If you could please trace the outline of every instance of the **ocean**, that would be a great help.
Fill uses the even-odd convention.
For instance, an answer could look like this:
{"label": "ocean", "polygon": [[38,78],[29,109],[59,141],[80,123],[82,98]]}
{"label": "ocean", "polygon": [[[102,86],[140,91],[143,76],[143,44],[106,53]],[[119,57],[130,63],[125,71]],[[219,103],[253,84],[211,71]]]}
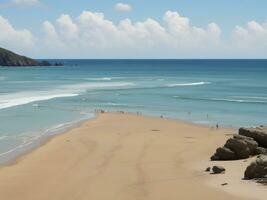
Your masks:
{"label": "ocean", "polygon": [[0,67],[0,159],[9,157],[31,145],[39,139],[64,130],[83,120],[94,117],[94,109],[100,109],[115,111],[141,112],[145,115],[160,117],[159,116],[212,126],[216,125],[228,127],[253,126],[267,124],[267,60],[56,60],[65,64],[64,66],[38,67]]}

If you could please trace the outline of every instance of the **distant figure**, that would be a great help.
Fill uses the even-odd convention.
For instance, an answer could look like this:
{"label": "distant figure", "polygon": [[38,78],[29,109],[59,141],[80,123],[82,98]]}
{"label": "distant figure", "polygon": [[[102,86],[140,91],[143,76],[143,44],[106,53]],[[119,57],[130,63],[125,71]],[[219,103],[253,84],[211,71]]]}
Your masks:
{"label": "distant figure", "polygon": [[216,125],[216,129],[220,128],[219,127],[218,122]]}
{"label": "distant figure", "polygon": [[162,115],[159,117],[163,119],[165,117]]}

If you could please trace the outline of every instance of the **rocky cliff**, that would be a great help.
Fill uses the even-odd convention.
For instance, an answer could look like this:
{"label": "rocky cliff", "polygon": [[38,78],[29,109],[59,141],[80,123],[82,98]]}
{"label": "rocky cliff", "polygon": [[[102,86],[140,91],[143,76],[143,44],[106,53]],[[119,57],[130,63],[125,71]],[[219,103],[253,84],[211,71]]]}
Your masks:
{"label": "rocky cliff", "polygon": [[50,65],[50,63],[46,61],[39,62],[33,59],[23,56],[17,54],[5,49],[1,48],[0,49],[0,66],[46,66]]}

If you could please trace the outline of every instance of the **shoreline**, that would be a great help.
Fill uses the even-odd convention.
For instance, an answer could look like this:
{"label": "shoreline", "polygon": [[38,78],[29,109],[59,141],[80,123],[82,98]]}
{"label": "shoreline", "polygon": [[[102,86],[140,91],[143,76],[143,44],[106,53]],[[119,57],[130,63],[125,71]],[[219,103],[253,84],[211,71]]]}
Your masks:
{"label": "shoreline", "polygon": [[63,126],[61,127],[55,127],[49,128],[46,130],[42,132],[42,134],[31,140],[25,144],[18,145],[18,146],[6,152],[3,152],[0,156],[0,168],[3,167],[13,165],[17,163],[20,158],[34,151],[44,145],[48,142],[55,137],[66,133],[71,130],[80,126],[84,123],[88,121],[93,120],[98,117],[95,115],[86,118],[71,122],[63,123],[65,124],[58,124]]}
{"label": "shoreline", "polygon": [[[216,176],[205,173],[205,167],[216,163],[208,161],[210,154],[218,144],[223,143],[229,134],[233,134],[235,130],[219,128],[218,130],[192,124],[180,122],[176,120],[162,119],[154,117],[140,116],[133,114],[106,113],[97,115],[94,119],[86,120],[78,126],[74,127],[62,134],[54,135],[37,148],[18,158],[13,164],[0,167],[0,177],[2,181],[0,185],[0,197],[4,199],[11,195],[13,199],[27,200],[34,199],[51,199],[51,193],[55,195],[53,199],[108,199],[101,191],[105,190],[111,199],[173,199],[177,198],[192,199],[198,197],[218,199],[235,199],[240,200],[253,198],[239,194],[246,187],[250,191],[259,191],[259,197],[265,189],[256,184],[239,180],[233,180],[232,173]],[[218,163],[240,170],[240,162],[234,162],[233,167],[225,162]],[[223,187],[219,184],[227,178],[230,186]],[[53,188],[54,184],[60,184],[60,188]],[[80,192],[81,188],[86,193],[81,196]],[[50,186],[52,176],[55,182]],[[15,189],[19,194],[11,194]],[[196,194],[191,194],[191,190],[195,190]],[[234,189],[239,188],[237,193]],[[33,188],[36,193],[32,194]]]}
{"label": "shoreline", "polygon": [[[37,138],[32,140],[29,145],[25,145],[25,146],[22,144],[6,152],[1,153],[4,155],[0,155],[0,167],[11,165],[15,163],[22,157],[30,153],[45,144],[54,137],[58,136],[59,135],[64,134],[76,127],[82,126],[82,124],[92,120],[96,119],[100,113],[101,112],[94,112],[94,113],[90,113],[90,115],[92,114],[92,116],[77,120],[78,121],[67,122],[63,124],[58,124],[63,126],[59,128],[63,130],[53,130],[58,128],[54,127],[51,127],[44,131],[41,135],[37,136]],[[173,121],[174,122],[186,124],[197,127],[204,127],[213,129],[217,129],[213,125],[194,123],[194,122],[181,119],[172,118],[164,117],[163,120]],[[137,116],[146,117],[154,119],[160,119],[161,117],[159,116],[142,114],[142,113],[138,115],[136,112],[118,111],[104,111],[104,113],[117,114],[121,114]],[[218,128],[221,129],[230,129],[234,130],[238,128],[236,127],[228,127],[222,126]],[[44,134],[48,132],[50,134]]]}

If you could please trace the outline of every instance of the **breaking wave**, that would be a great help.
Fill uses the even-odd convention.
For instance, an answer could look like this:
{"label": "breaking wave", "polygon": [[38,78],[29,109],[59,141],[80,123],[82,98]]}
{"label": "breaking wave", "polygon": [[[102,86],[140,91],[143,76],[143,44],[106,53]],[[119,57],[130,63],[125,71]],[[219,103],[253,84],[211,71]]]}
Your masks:
{"label": "breaking wave", "polygon": [[72,97],[77,96],[88,90],[103,89],[117,89],[126,88],[130,86],[133,86],[134,84],[130,82],[120,82],[106,83],[100,82],[102,83],[85,83],[69,85],[61,86],[57,88],[55,88],[49,91],[43,91],[37,92],[39,91],[24,92],[14,93],[12,94],[0,95],[0,109],[3,109],[12,107],[20,105],[24,105],[30,103],[40,101],[51,100],[51,99],[67,97]]}
{"label": "breaking wave", "polygon": [[100,78],[84,78],[84,80],[88,80],[97,81],[109,81],[113,79],[114,78],[108,77],[102,77]]}
{"label": "breaking wave", "polygon": [[232,97],[233,98],[203,98],[191,97],[177,96],[173,96],[174,98],[188,100],[194,100],[211,101],[217,101],[226,102],[243,103],[254,103],[263,104],[267,104],[267,101],[261,100],[256,99],[252,97],[250,98],[244,99],[246,98],[241,99],[240,97],[240,99]]}
{"label": "breaking wave", "polygon": [[190,86],[196,86],[208,84],[212,84],[209,82],[193,82],[191,83],[179,83],[169,84],[166,86],[171,87],[175,87]]}
{"label": "breaking wave", "polygon": [[0,109],[2,109],[16,106],[20,105],[24,105],[32,102],[48,100],[56,98],[65,97],[69,97],[78,96],[78,94],[67,94],[69,93],[61,94],[46,94],[48,95],[43,94],[39,94],[35,92],[31,93],[21,93],[2,96],[1,95],[0,105]]}

